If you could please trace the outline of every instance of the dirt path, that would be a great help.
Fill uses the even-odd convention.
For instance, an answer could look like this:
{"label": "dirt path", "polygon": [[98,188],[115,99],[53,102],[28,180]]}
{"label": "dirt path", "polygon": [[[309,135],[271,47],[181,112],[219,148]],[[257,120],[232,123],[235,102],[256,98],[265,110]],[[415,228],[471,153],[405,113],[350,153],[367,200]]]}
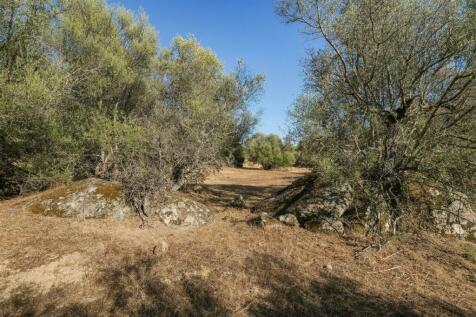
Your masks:
{"label": "dirt path", "polygon": [[309,169],[299,168],[290,168],[283,170],[266,171],[254,168],[245,168],[241,169],[231,168],[225,168],[220,172],[208,178],[205,183],[206,192],[211,196],[211,202],[221,205],[225,205],[231,200],[241,194],[250,206],[259,200],[269,196],[274,192],[288,185],[295,179],[308,173]]}
{"label": "dirt path", "polygon": [[[82,221],[34,215],[23,210],[22,206],[30,197],[0,203],[0,316],[247,316],[254,317],[277,316],[475,316],[476,282],[476,265],[463,257],[461,243],[457,240],[423,234],[402,236],[389,242],[312,233],[300,228],[283,227],[265,230],[248,225],[247,221],[253,216],[248,209],[234,209],[226,206],[235,195],[243,194],[249,206],[306,172],[298,169],[287,171],[265,171],[250,169],[227,169],[207,179],[202,191],[186,194],[208,204],[216,213],[212,224],[194,229],[179,229],[167,227],[153,220],[145,230],[138,229],[138,220],[134,217],[119,221],[107,219]],[[169,247],[161,249],[164,241]]]}

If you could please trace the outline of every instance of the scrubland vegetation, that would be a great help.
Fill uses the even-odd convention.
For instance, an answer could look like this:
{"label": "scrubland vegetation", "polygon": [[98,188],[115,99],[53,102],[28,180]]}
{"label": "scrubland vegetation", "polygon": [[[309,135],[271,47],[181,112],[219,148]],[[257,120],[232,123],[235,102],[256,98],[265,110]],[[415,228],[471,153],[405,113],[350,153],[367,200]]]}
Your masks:
{"label": "scrubland vegetation", "polygon": [[193,38],[176,38],[168,49],[158,47],[157,34],[143,12],[136,14],[98,0],[32,1],[3,0],[1,4],[0,144],[1,152],[0,189],[3,197],[44,189],[53,184],[94,176],[119,181],[124,187],[126,200],[140,208],[148,194],[179,188],[186,184],[202,181],[206,174],[230,162],[241,167],[245,158],[267,169],[298,164],[314,167],[324,178],[351,183],[362,190],[375,214],[385,205],[393,225],[406,214],[407,184],[411,176],[419,182],[437,184],[445,193],[457,190],[474,197],[475,171],[475,68],[476,32],[474,3],[464,1],[399,1],[388,3],[376,1],[350,2],[289,0],[277,2],[277,11],[288,23],[298,23],[309,36],[322,38],[325,44],[322,49],[310,52],[306,64],[306,87],[290,112],[292,124],[291,134],[299,151],[288,139],[284,143],[276,136],[258,134],[249,138],[257,119],[247,107],[261,94],[264,77],[250,75],[241,61],[235,71],[227,74],[216,55]]}
{"label": "scrubland vegetation", "polygon": [[251,131],[257,120],[247,107],[262,91],[263,76],[249,76],[243,62],[238,62],[235,72],[226,74],[218,57],[210,49],[202,47],[195,38],[176,38],[168,49],[158,47],[157,33],[143,12],[136,14],[123,8],[110,6],[100,0],[30,1],[15,1],[5,0],[0,3],[1,18],[0,23],[0,151],[1,155],[0,180],[0,195],[4,197],[44,189],[52,184],[94,176],[121,181],[129,200],[140,202],[145,195],[153,191],[164,191],[203,179],[205,173],[220,167],[229,159],[234,149]]}
{"label": "scrubland vegetation", "polygon": [[475,316],[476,289],[476,173],[476,3],[469,0],[349,0],[280,0],[273,3],[277,15],[286,23],[296,24],[316,49],[308,50],[303,65],[305,85],[289,111],[290,130],[285,137],[257,132],[259,116],[251,109],[263,93],[265,75],[250,73],[241,59],[230,73],[211,49],[203,46],[194,36],[176,37],[172,42],[159,45],[158,34],[143,11],[133,12],[103,0],[0,0],[0,316]]}

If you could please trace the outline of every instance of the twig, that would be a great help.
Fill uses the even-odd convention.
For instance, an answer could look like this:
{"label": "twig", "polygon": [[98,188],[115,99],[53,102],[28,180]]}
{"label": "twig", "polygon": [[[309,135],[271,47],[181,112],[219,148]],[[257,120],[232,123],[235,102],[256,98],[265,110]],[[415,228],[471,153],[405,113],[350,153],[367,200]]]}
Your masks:
{"label": "twig", "polygon": [[390,255],[383,258],[382,260],[384,261],[394,256],[395,255],[399,254],[401,251],[401,250],[398,251]]}
{"label": "twig", "polygon": [[248,304],[239,309],[233,313],[233,316],[235,316],[239,314],[248,309],[251,305],[252,304],[254,303],[255,299],[252,299]]}
{"label": "twig", "polygon": [[366,272],[369,274],[374,274],[381,273],[397,269],[401,267],[402,266],[396,266],[388,269],[372,272]]}

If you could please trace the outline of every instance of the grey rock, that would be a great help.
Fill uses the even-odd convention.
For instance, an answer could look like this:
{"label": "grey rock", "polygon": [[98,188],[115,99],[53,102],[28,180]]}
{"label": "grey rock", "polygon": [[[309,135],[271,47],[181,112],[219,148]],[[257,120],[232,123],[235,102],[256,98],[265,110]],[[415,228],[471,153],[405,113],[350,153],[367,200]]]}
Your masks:
{"label": "grey rock", "polygon": [[238,195],[230,202],[230,206],[237,208],[244,208],[246,207],[246,203],[242,195]]}
{"label": "grey rock", "polygon": [[474,240],[476,240],[476,226],[474,226],[469,229],[470,238]]}
{"label": "grey rock", "polygon": [[152,249],[153,254],[165,253],[167,252],[169,248],[169,244],[165,241],[164,240],[161,240],[153,247],[153,251]]}
{"label": "grey rock", "polygon": [[304,228],[313,232],[328,232],[332,233],[343,234],[344,232],[344,228],[343,224],[340,220],[332,218],[326,217],[322,217],[320,218],[311,220],[304,223]]}
{"label": "grey rock", "polygon": [[271,216],[265,212],[259,214],[259,216],[255,218],[250,221],[250,224],[255,225],[264,229],[276,228],[284,226],[283,225],[283,224],[275,218]]}
{"label": "grey rock", "polygon": [[161,240],[158,245],[159,248],[161,252],[164,252],[168,251],[169,245],[166,241],[162,240]]}
{"label": "grey rock", "polygon": [[160,246],[161,251],[165,252],[166,251],[168,250],[169,246],[167,242],[163,240],[161,240],[159,244]]}
{"label": "grey rock", "polygon": [[192,189],[193,189],[193,191],[199,192],[203,190],[203,186],[199,185],[194,185]]}
{"label": "grey rock", "polygon": [[99,218],[111,217],[115,219],[122,219],[131,212],[131,208],[123,202],[122,191],[119,184],[98,179],[92,178],[69,184],[52,190],[47,193],[44,198],[34,202],[26,206],[30,211],[48,216],[69,217],[76,217],[80,219]]}
{"label": "grey rock", "polygon": [[299,222],[295,215],[288,213],[289,214],[280,215],[278,218],[278,220],[285,224],[289,226],[299,226]]}
{"label": "grey rock", "polygon": [[319,182],[318,175],[312,174],[297,180],[271,198],[263,200],[253,207],[252,211],[256,213],[265,212],[273,216],[289,213],[293,214],[302,222],[322,216],[337,218],[341,217],[349,208],[352,204],[354,199],[354,191],[349,183],[345,183],[334,186],[324,186]]}
{"label": "grey rock", "polygon": [[320,190],[313,191],[308,194],[303,196],[293,207],[289,208],[289,212],[295,214],[298,218],[303,219],[316,218],[314,217],[323,215],[334,218],[340,218],[351,205],[353,201],[353,191],[351,187],[348,183],[338,186],[325,188]]}
{"label": "grey rock", "polygon": [[[289,218],[290,223],[298,223],[303,224],[303,227],[313,231],[325,231],[336,232],[340,234],[344,233],[344,227],[341,218],[352,205],[354,201],[354,189],[347,183],[331,186],[326,186],[322,184],[316,174],[311,174],[295,181],[289,186],[270,198],[260,202],[252,208],[253,213],[266,212],[271,216],[276,217],[285,224]],[[291,215],[294,217],[292,220]]]}
{"label": "grey rock", "polygon": [[155,207],[149,206],[149,214],[158,217],[161,221],[167,225],[173,226],[194,227],[204,225],[210,223],[213,219],[213,215],[207,206],[195,201],[188,199],[183,199],[176,201],[167,203],[163,205]]}
{"label": "grey rock", "polygon": [[[450,193],[446,198],[450,201],[448,205],[432,209],[431,213],[433,217],[433,222],[438,230],[448,235],[453,235],[462,238],[466,238],[473,235],[473,229],[476,223],[476,215],[471,206],[467,197],[463,194],[458,192]],[[442,195],[442,193],[434,189],[431,194],[435,198]]]}

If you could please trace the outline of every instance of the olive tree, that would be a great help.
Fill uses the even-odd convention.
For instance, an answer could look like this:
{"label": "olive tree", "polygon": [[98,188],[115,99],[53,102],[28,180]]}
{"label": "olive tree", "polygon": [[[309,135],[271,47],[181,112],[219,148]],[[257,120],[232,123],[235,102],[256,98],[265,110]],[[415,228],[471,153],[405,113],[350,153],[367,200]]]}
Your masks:
{"label": "olive tree", "polygon": [[267,135],[259,133],[249,139],[246,144],[246,156],[249,161],[259,164],[266,170],[278,167],[295,165],[295,150],[293,145],[288,142],[284,143],[279,136],[272,134]]}
{"label": "olive tree", "polygon": [[325,167],[337,176],[355,180],[359,184],[365,184],[369,191],[383,196],[391,213],[393,224],[402,216],[401,200],[405,194],[404,183],[410,174],[437,180],[449,188],[474,189],[476,134],[476,97],[475,93],[476,61],[476,26],[475,12],[468,1],[437,0],[415,1],[398,0],[394,1],[366,0],[361,1],[305,0],[282,0],[276,10],[289,23],[300,23],[311,38],[321,40],[324,48],[310,52],[306,65],[307,83],[305,93],[297,101],[291,113],[294,123],[294,131],[319,166]]}

